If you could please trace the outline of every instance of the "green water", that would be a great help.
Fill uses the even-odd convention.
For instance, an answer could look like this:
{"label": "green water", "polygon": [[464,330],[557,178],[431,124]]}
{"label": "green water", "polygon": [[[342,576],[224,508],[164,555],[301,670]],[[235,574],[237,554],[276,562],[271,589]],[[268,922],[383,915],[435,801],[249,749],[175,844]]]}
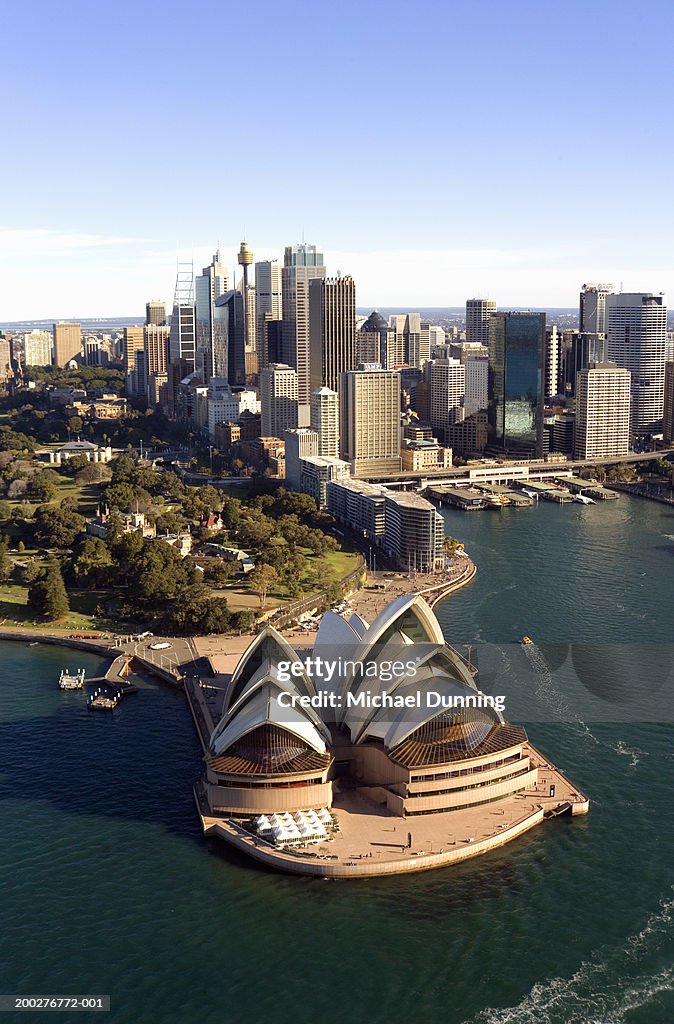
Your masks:
{"label": "green water", "polygon": [[[87,713],[81,694],[57,691],[58,669],[82,664],[93,674],[98,663],[65,650],[0,644],[0,992],[111,994],[113,1024],[213,1024],[317,1022],[453,1024],[503,1022],[522,1024],[670,1024],[674,1019],[674,860],[672,856],[674,753],[670,724],[555,719],[554,707],[564,709],[563,672],[550,674],[536,685],[557,699],[548,718],[529,724],[530,735],[592,797],[588,818],[553,821],[500,851],[450,869],[407,877],[347,883],[303,880],[268,873],[199,835],[190,786],[200,769],[199,751],[182,695],[150,682],[111,715]],[[464,540],[480,567],[477,580],[437,609],[449,641],[510,643],[524,632],[561,649],[573,641],[670,640],[673,597],[674,514],[659,506],[624,498],[608,506],[546,506],[514,512],[447,513],[448,531]],[[45,1019],[31,1012],[2,1015],[7,1022]],[[54,1018],[81,1021],[91,1015],[67,1013]]]}

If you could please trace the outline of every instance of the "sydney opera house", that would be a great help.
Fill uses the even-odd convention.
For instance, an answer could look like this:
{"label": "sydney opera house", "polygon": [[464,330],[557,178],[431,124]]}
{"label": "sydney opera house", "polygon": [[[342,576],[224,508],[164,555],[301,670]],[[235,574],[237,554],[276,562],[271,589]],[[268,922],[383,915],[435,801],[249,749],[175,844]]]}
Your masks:
{"label": "sydney opera house", "polygon": [[[220,717],[205,743],[205,771],[197,792],[204,830],[211,831],[256,857],[297,873],[333,875],[389,873],[431,867],[479,853],[504,842],[554,813],[585,813],[588,800],[531,745],[524,729],[506,722],[494,698],[480,693],[473,669],[446,641],[431,608],[416,594],[395,599],[370,625],[353,615],[348,621],[333,612],[324,614],[312,647],[296,649],[269,625],[252,642],[221,689]],[[197,692],[190,698],[192,706],[203,697]]]}

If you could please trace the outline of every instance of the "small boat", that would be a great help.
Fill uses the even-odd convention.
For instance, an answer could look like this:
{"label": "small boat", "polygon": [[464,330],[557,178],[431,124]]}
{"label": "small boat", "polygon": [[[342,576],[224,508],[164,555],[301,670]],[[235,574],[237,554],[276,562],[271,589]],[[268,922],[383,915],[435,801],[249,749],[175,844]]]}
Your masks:
{"label": "small boat", "polygon": [[593,505],[597,503],[589,497],[579,493],[575,495],[573,500],[578,503],[585,505]]}
{"label": "small boat", "polygon": [[532,639],[529,636],[525,635],[521,638],[521,641],[520,641],[523,646],[532,645],[533,643]]}

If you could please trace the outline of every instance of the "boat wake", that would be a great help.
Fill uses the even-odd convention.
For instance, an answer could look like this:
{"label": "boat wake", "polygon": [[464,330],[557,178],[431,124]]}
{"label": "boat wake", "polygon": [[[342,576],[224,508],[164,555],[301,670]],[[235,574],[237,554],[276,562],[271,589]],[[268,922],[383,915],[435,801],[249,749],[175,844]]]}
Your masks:
{"label": "boat wake", "polygon": [[648,756],[648,752],[636,747],[629,747],[623,740],[619,740],[615,743],[606,743],[607,746],[619,755],[631,758],[630,767],[635,768],[639,764],[641,756]]}
{"label": "boat wake", "polygon": [[552,673],[542,652],[535,643],[523,645],[522,649],[529,660],[534,675],[537,681],[535,693],[540,702],[554,712],[559,719],[577,729],[584,738],[596,745],[600,745],[601,741],[594,735],[584,720],[571,709],[561,693],[553,683]]}
{"label": "boat wake", "polygon": [[622,1024],[633,1011],[653,1003],[664,993],[674,992],[674,966],[650,968],[647,960],[659,954],[662,938],[671,937],[671,927],[674,910],[674,897],[668,895],[649,918],[641,932],[627,938],[625,945],[598,952],[591,960],[584,961],[574,975],[567,979],[557,977],[536,984],[518,1005],[499,1009],[487,1008],[463,1024]]}

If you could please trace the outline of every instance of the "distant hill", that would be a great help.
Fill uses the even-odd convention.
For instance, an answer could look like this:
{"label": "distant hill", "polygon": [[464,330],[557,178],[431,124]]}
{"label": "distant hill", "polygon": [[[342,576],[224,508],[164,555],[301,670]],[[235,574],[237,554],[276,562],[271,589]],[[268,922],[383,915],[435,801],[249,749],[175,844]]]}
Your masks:
{"label": "distant hill", "polygon": [[59,318],[55,318],[36,320],[25,320],[17,322],[5,322],[0,324],[0,329],[17,332],[22,331],[52,329],[54,322],[73,322],[80,323],[83,332],[94,332],[110,330],[120,330],[125,327],[145,324],[145,313],[136,316],[89,318],[83,318],[79,319],[74,317],[67,318],[63,321]]}

